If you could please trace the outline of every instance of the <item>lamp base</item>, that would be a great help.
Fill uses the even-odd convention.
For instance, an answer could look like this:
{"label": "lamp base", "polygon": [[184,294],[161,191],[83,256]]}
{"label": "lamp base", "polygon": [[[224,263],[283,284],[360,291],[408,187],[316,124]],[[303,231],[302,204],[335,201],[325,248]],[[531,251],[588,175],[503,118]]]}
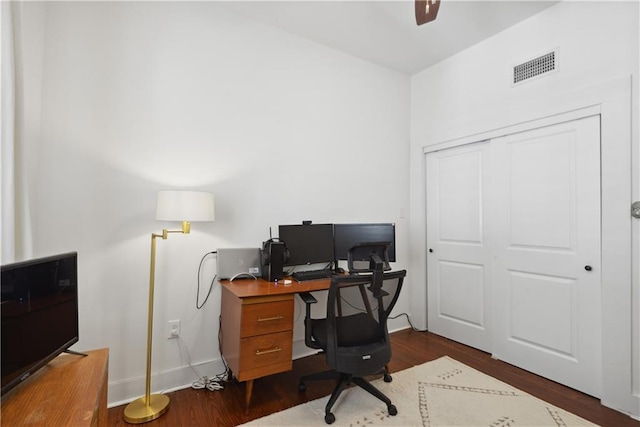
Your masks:
{"label": "lamp base", "polygon": [[148,405],[144,396],[133,401],[126,406],[124,410],[124,418],[126,422],[133,424],[138,424],[148,422],[156,419],[163,415],[168,409],[170,401],[168,396],[160,394],[151,394]]}

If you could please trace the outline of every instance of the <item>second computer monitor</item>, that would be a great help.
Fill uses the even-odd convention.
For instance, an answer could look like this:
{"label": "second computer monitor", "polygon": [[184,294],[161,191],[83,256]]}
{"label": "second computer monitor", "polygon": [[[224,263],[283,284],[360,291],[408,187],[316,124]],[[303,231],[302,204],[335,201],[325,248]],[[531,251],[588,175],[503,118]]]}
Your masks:
{"label": "second computer monitor", "polygon": [[318,263],[331,263],[334,259],[333,230],[333,224],[312,224],[308,225],[279,225],[279,239],[284,242],[289,253],[289,259],[285,265],[289,266],[313,264]]}
{"label": "second computer monitor", "polygon": [[396,261],[395,246],[395,223],[352,223],[350,224],[334,224],[334,238],[335,260],[348,260],[348,253],[350,248],[359,243],[372,242],[389,242],[388,253],[390,263]]}

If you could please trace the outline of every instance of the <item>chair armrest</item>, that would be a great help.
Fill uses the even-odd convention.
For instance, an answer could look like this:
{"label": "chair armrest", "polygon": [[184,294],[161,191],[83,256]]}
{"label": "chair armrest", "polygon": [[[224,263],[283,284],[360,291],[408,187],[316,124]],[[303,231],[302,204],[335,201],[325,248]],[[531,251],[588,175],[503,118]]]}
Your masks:
{"label": "chair armrest", "polygon": [[317,300],[311,293],[307,292],[300,292],[302,293],[298,293],[298,294],[305,304],[310,305],[318,302]]}
{"label": "chair armrest", "polygon": [[312,336],[312,332],[311,305],[318,302],[316,298],[308,292],[302,292],[298,294],[305,304],[306,308],[305,313],[305,317],[304,321],[305,327],[305,343],[308,347],[313,348],[321,348],[315,341]]}

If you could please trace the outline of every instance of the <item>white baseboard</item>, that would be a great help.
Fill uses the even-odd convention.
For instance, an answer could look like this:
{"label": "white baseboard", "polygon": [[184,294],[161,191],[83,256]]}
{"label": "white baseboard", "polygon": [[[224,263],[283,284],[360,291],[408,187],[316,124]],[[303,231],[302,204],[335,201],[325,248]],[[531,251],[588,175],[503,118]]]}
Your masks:
{"label": "white baseboard", "polygon": [[[193,365],[193,370],[189,365],[157,373],[152,373],[151,384],[151,393],[167,393],[190,387],[192,383],[201,378],[194,372],[194,368],[200,375],[212,378],[225,371],[224,365],[221,359],[217,359],[198,363]],[[145,377],[137,377],[118,381],[110,382],[108,386],[108,407],[114,407],[126,404],[144,395],[145,391]]]}
{"label": "white baseboard", "polygon": [[[152,373],[151,384],[151,393],[167,393],[191,387],[191,383],[200,379],[199,375],[212,378],[224,371],[224,365],[221,358],[198,363],[193,365],[193,370],[189,365],[161,372]],[[118,381],[110,382],[108,386],[108,407],[114,407],[126,404],[144,395],[145,389],[145,377],[137,377]],[[304,340],[296,340],[293,344],[292,356],[294,360],[317,353],[317,350],[306,347]],[[397,320],[389,331],[393,332],[408,328],[408,322]]]}

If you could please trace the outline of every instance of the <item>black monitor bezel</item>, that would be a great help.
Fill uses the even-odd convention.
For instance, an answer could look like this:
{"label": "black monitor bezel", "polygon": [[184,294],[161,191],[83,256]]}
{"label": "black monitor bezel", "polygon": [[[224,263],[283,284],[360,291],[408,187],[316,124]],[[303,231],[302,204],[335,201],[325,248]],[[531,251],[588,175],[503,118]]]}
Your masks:
{"label": "black monitor bezel", "polygon": [[[279,226],[279,239],[285,244],[289,254],[289,259],[283,264],[288,267],[316,264],[329,264],[333,262],[334,247],[333,238],[333,224],[285,224]],[[304,249],[309,249],[308,243],[312,241],[315,242],[315,253],[304,252]],[[311,238],[311,233],[324,233],[324,242],[315,238]],[[287,233],[297,233],[296,238],[292,238],[292,234]],[[324,248],[318,249],[318,245],[324,245]],[[304,243],[304,247],[299,245]],[[306,233],[306,239],[303,237]],[[318,238],[318,235],[313,236]]]}

